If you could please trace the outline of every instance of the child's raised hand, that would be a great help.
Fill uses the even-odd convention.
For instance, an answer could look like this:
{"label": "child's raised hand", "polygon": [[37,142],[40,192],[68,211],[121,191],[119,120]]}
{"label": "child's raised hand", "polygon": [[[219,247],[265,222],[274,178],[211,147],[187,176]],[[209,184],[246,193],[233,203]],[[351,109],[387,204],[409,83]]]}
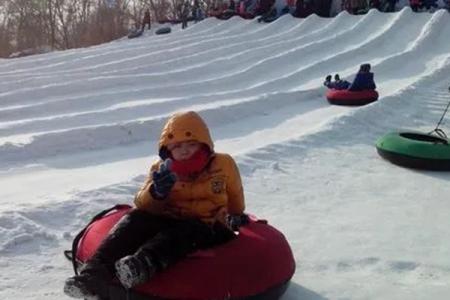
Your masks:
{"label": "child's raised hand", "polygon": [[150,188],[150,191],[155,198],[162,199],[166,198],[170,192],[177,179],[176,175],[169,169],[172,163],[172,159],[167,159],[160,165],[159,170],[153,172],[152,175],[153,183]]}

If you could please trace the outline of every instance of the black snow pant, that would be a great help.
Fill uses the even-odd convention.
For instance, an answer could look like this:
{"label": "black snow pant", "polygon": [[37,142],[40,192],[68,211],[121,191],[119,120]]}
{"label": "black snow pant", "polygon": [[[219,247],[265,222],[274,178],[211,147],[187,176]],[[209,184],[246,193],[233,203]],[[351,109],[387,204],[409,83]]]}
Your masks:
{"label": "black snow pant", "polygon": [[151,23],[149,22],[147,23],[143,23],[141,29],[142,30],[146,29],[145,28],[145,25],[148,25],[148,30],[152,29],[151,28]]}
{"label": "black snow pant", "polygon": [[187,19],[182,19],[182,29],[184,29],[188,27],[188,23]]}
{"label": "black snow pant", "polygon": [[[88,272],[92,274],[98,274],[108,282],[113,278],[115,273],[114,264],[118,259],[131,254],[147,256],[150,261],[154,262],[158,271],[165,269],[196,250],[208,248],[227,242],[235,237],[234,232],[221,223],[217,222],[213,225],[209,225],[197,219],[176,219],[165,216],[151,214],[143,210],[133,209],[128,213],[116,224],[91,258],[82,269],[81,273]],[[97,291],[100,296],[106,291]]]}

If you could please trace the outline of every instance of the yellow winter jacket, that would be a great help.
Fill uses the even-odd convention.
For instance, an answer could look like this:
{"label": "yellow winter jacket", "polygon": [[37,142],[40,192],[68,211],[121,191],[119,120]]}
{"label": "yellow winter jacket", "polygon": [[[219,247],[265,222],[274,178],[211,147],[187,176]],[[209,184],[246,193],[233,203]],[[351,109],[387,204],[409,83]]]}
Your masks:
{"label": "yellow winter jacket", "polygon": [[135,198],[135,204],[137,208],[146,210],[153,213],[169,215],[175,217],[200,218],[203,222],[212,223],[216,221],[225,222],[226,214],[242,214],[245,208],[243,188],[239,171],[235,162],[231,156],[227,154],[214,153],[214,146],[207,127],[199,115],[194,112],[174,114],[168,121],[163,129],[159,143],[160,157],[168,144],[190,140],[195,140],[208,146],[212,154],[209,163],[201,173],[190,181],[177,181],[166,199],[162,200],[154,199],[149,192],[152,181],[151,175],[153,171],[158,170],[162,160],[157,161],[152,165],[147,179]]}

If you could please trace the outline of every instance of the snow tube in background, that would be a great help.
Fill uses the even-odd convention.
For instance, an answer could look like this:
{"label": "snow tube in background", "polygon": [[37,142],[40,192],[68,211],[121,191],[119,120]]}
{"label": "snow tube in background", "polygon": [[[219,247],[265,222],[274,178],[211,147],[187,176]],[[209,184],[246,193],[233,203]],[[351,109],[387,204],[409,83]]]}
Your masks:
{"label": "snow tube in background", "polygon": [[128,35],[129,40],[130,39],[138,37],[142,35],[144,31],[144,29],[139,29],[141,30],[135,30],[131,31]]}
{"label": "snow tube in background", "polygon": [[[286,290],[295,270],[295,261],[289,245],[283,234],[264,221],[252,220],[248,225],[241,227],[237,238],[223,245],[207,250],[197,251],[172,267],[158,274],[147,283],[137,287],[128,294],[118,283],[113,282],[110,287],[110,300],[128,299],[135,300],[157,299],[186,300],[232,299],[265,300],[279,299]],[[91,257],[109,231],[130,208],[123,207],[106,215],[89,225],[79,241],[76,253],[76,257],[80,262],[84,262]]]}
{"label": "snow tube in background", "polygon": [[373,102],[377,100],[379,96],[378,92],[374,90],[355,91],[331,89],[327,91],[326,96],[327,99],[330,104],[339,105],[350,105],[355,106],[364,105]]}
{"label": "snow tube in background", "polygon": [[155,34],[159,35],[162,34],[167,34],[171,32],[171,28],[169,27],[162,27],[158,29],[155,32]]}
{"label": "snow tube in background", "polygon": [[450,171],[450,140],[446,138],[425,133],[417,132],[391,132],[378,139],[376,146],[379,155],[389,161],[397,165],[410,168],[426,170],[443,171]]}

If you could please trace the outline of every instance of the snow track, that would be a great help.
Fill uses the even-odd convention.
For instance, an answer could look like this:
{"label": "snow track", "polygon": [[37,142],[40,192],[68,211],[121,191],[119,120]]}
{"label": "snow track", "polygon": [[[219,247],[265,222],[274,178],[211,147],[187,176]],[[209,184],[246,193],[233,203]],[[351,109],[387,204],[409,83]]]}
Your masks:
{"label": "snow track", "polygon": [[[285,16],[268,25],[236,18],[225,21],[207,19],[182,31],[175,27],[170,35],[157,36],[147,32],[139,39],[123,39],[88,48],[63,51],[11,60],[0,60],[0,226],[0,265],[12,271],[11,264],[19,266],[10,277],[0,274],[0,297],[6,299],[62,299],[61,293],[51,281],[61,281],[71,267],[58,256],[69,243],[73,234],[96,212],[117,203],[130,202],[156,152],[155,145],[166,118],[178,110],[197,110],[209,125],[218,151],[230,152],[238,161],[247,188],[245,193],[249,199],[249,210],[271,217],[272,222],[284,229],[296,253],[305,251],[298,263],[302,272],[298,281],[314,286],[321,280],[329,298],[370,299],[390,297],[364,290],[350,294],[358,287],[333,281],[335,274],[351,282],[363,272],[375,276],[374,289],[383,279],[382,271],[406,274],[418,282],[426,272],[437,272],[444,282],[450,279],[449,264],[421,257],[415,261],[383,256],[372,251],[386,242],[377,235],[371,218],[380,219],[403,209],[402,190],[395,185],[396,176],[405,176],[412,181],[405,185],[420,198],[410,207],[425,210],[424,192],[412,183],[417,179],[449,195],[448,177],[408,173],[380,162],[372,145],[380,135],[398,128],[433,129],[449,99],[447,88],[450,82],[450,14],[444,11],[416,14],[407,8],[397,13],[380,13],[374,10],[363,16],[352,16],[344,12],[329,20],[313,15],[304,20]],[[371,63],[380,96],[379,101],[363,107],[330,106],[325,100],[323,82],[325,75],[337,73],[351,81],[361,63]],[[422,226],[433,233],[433,223],[420,224],[417,214],[410,225],[418,227],[401,236],[394,222],[387,221],[380,226],[393,239],[420,242],[410,233]],[[359,230],[362,235],[360,244],[373,245],[346,252],[334,251],[345,243],[336,238],[343,232],[349,248],[355,247],[354,233]],[[421,295],[401,294],[396,299],[426,299],[425,288]],[[19,291],[20,281],[30,282],[35,291]],[[33,255],[45,257],[37,267],[32,264]],[[363,215],[368,211],[347,207],[359,205],[371,208],[369,216]],[[372,188],[363,182],[367,176],[375,177]],[[393,286],[403,284],[404,278],[393,276]],[[442,223],[446,220],[443,213],[433,216],[426,214]],[[441,252],[418,247],[418,252],[426,250],[440,258]],[[354,192],[362,201],[345,201]],[[445,293],[446,289],[436,289],[435,300]],[[345,234],[349,225],[359,228]],[[346,209],[362,214],[349,216]],[[329,299],[309,295],[311,300]],[[36,271],[46,275],[35,279]],[[289,300],[298,300],[291,291]],[[378,200],[383,203],[383,208],[375,206]],[[23,267],[30,271],[20,276]],[[331,242],[324,246],[322,237]],[[424,284],[435,284],[430,278]]]}
{"label": "snow track", "polygon": [[[341,76],[352,77],[361,62],[371,62],[375,71],[377,83],[384,96],[395,93],[434,70],[433,57],[440,61],[448,55],[450,47],[441,37],[450,34],[449,16],[443,12],[417,15],[406,9],[396,14],[381,14],[375,11],[363,16],[353,16],[343,13],[333,19],[327,20],[312,16],[303,21],[287,16],[267,25],[235,18],[227,22],[209,19],[191,28],[183,34],[177,31],[171,36],[146,36],[135,41],[119,41],[78,51],[60,52],[28,58],[23,61],[5,62],[0,74],[3,82],[0,87],[0,155],[8,158],[6,164],[19,161],[23,163],[43,157],[141,142],[155,139],[163,118],[177,110],[195,108],[200,111],[222,110],[223,106],[231,106],[235,120],[260,114],[262,109],[267,112],[291,105],[292,96],[296,97],[295,114],[302,114],[311,98],[322,102],[320,86],[325,73],[341,72]],[[399,80],[398,75],[404,77],[404,70],[397,67],[407,60],[411,62],[407,65],[408,79]],[[437,44],[432,53],[420,50],[431,43]],[[62,135],[74,143],[70,146],[61,140]],[[383,89],[385,80],[389,85],[389,89]],[[257,131],[261,129],[256,125],[252,130]]]}

